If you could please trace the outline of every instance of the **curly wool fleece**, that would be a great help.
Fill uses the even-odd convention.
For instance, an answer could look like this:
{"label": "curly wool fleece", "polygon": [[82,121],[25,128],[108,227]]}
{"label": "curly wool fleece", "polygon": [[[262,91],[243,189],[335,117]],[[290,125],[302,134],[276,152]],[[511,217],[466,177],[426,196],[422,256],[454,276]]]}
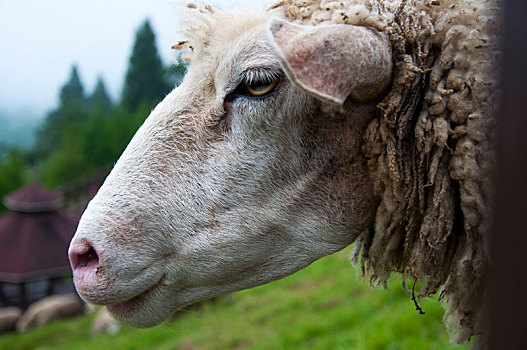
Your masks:
{"label": "curly wool fleece", "polygon": [[443,285],[441,296],[447,299],[446,321],[453,331],[455,343],[465,342],[485,329],[483,305],[486,267],[488,260],[488,239],[492,207],[492,170],[495,162],[494,149],[494,125],[499,96],[499,25],[501,2],[481,0],[374,1],[282,0],[271,6],[269,10],[294,22],[314,25],[325,22],[371,26],[389,35],[393,48],[394,69],[392,85],[385,97],[378,105],[383,115],[371,123],[364,137],[363,150],[369,160],[369,167],[382,200],[377,212],[375,227],[357,241],[357,254],[362,253],[362,268],[371,272],[371,281],[385,284],[392,272],[400,272],[415,281],[427,281],[417,296],[422,297],[437,293]]}

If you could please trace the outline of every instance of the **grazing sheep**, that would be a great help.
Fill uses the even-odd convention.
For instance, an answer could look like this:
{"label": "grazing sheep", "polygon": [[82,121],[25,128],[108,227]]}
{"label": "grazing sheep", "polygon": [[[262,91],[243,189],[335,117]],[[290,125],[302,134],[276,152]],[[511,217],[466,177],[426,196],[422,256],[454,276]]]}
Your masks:
{"label": "grazing sheep", "polygon": [[30,306],[19,319],[16,325],[17,331],[22,332],[28,330],[29,328],[43,326],[57,319],[66,318],[78,315],[82,313],[84,309],[84,304],[76,294],[69,294],[67,295],[53,295],[42,299],[30,305]]}
{"label": "grazing sheep", "polygon": [[17,307],[5,307],[0,309],[0,334],[7,332],[14,331],[15,329],[16,323],[22,313],[21,309]]}
{"label": "grazing sheep", "polygon": [[120,329],[120,323],[111,316],[106,309],[101,309],[98,313],[92,324],[90,331],[90,336],[96,336],[103,333],[107,333],[113,335],[117,333]]}
{"label": "grazing sheep", "polygon": [[277,280],[356,241],[363,270],[370,272],[372,281],[384,285],[392,272],[400,272],[413,281],[426,281],[418,296],[423,297],[441,291],[447,301],[447,320],[456,334],[455,342],[464,342],[484,329],[483,295],[491,208],[494,124],[498,95],[500,1],[471,0],[377,1],[280,0],[264,14],[241,10],[217,11],[208,6],[190,5],[184,33],[188,38],[174,46],[186,50],[191,63],[183,83],[160,103],[141,127],[84,213],[69,251],[77,291],[89,302],[106,305],[114,317],[137,326],[150,326],[162,321],[175,309],[191,302]]}

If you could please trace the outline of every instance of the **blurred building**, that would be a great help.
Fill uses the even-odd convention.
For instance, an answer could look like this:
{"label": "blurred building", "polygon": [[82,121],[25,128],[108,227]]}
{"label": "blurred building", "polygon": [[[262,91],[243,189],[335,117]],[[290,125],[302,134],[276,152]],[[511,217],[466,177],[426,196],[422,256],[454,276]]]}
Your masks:
{"label": "blurred building", "polygon": [[62,199],[57,193],[47,190],[36,184],[30,184],[5,197],[3,202],[9,211],[0,217],[0,307],[16,305],[24,309],[32,303],[48,295],[70,293],[74,290],[70,276],[71,272],[67,255],[67,250],[71,239],[74,234],[78,223],[79,215],[62,209]]}

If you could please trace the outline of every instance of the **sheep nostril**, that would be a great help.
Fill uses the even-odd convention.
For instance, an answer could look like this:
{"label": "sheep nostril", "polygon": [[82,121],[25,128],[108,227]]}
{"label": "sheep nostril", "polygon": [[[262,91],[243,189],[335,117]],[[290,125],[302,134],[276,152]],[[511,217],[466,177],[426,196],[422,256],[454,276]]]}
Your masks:
{"label": "sheep nostril", "polygon": [[70,249],[69,256],[71,266],[74,271],[78,269],[88,268],[93,267],[97,267],[99,263],[99,259],[97,254],[94,248],[90,245],[85,245],[80,247],[73,247]]}

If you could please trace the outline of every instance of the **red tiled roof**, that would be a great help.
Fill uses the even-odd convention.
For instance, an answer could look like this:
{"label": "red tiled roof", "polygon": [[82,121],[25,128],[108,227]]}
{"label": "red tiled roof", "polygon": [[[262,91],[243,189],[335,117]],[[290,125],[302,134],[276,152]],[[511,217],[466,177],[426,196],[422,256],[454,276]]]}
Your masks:
{"label": "red tiled roof", "polygon": [[53,211],[58,209],[61,207],[62,203],[60,196],[56,193],[46,189],[37,184],[30,184],[14,192],[4,198],[4,204],[9,210],[25,212],[36,212]]}
{"label": "red tiled roof", "polygon": [[15,192],[6,198],[5,202],[7,207],[11,210],[0,217],[0,281],[18,283],[28,281],[64,276],[70,273],[70,269],[67,254],[69,243],[76,229],[79,218],[62,211],[57,210],[60,203],[60,197],[54,193],[43,189],[37,185],[30,185]]}
{"label": "red tiled roof", "polygon": [[70,270],[67,254],[69,243],[75,231],[78,221],[74,218],[62,213],[57,212],[31,213],[13,212],[5,213],[0,219],[0,281],[12,282],[16,283],[26,281],[43,279],[62,276],[69,274]]}

